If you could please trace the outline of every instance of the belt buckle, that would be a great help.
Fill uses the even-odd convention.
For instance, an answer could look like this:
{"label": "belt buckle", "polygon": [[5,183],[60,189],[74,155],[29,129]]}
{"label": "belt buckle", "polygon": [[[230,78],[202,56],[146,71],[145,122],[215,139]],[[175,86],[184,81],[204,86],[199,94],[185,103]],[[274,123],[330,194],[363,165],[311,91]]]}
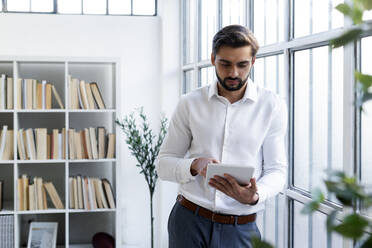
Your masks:
{"label": "belt buckle", "polygon": [[215,212],[212,212],[212,217],[211,218],[212,222],[216,222],[216,220],[214,219],[216,215]]}

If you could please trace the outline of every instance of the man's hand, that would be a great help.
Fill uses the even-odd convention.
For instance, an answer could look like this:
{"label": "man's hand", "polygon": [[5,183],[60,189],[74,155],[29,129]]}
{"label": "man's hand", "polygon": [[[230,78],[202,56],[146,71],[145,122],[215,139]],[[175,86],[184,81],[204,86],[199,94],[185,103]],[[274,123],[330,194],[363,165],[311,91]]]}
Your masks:
{"label": "man's hand", "polygon": [[243,204],[256,204],[259,198],[257,192],[256,179],[251,177],[249,185],[239,185],[235,178],[227,174],[224,174],[225,177],[216,176],[210,179],[209,184],[211,186],[231,197]]}
{"label": "man's hand", "polygon": [[198,175],[198,174],[204,177],[205,179],[206,175],[207,165],[210,163],[218,163],[220,162],[213,158],[198,158],[193,161],[190,168],[190,173],[194,176]]}

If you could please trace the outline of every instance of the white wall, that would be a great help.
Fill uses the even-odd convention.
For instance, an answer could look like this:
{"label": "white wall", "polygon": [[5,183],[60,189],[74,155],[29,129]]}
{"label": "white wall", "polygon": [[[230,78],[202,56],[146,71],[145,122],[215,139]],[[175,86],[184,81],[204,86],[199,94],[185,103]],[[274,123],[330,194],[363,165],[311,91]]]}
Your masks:
{"label": "white wall", "polygon": [[[23,14],[0,14],[0,21],[1,38],[0,43],[0,55],[21,56],[48,56],[107,57],[120,57],[122,62],[121,79],[117,86],[118,94],[117,105],[119,117],[132,111],[135,107],[144,106],[146,111],[149,115],[150,121],[158,120],[161,103],[161,94],[162,72],[166,67],[161,68],[161,61],[167,60],[162,52],[161,17],[127,17],[105,16],[55,15]],[[118,150],[117,155],[122,169],[121,182],[123,186],[119,192],[120,230],[123,235],[118,244],[123,247],[150,247],[150,218],[148,189],[143,177],[135,165],[135,160],[130,156],[124,140],[124,135],[118,132]],[[168,79],[177,80],[175,74]],[[173,54],[172,59],[178,54]],[[161,221],[162,226],[166,221]],[[168,216],[163,215],[167,220]]]}

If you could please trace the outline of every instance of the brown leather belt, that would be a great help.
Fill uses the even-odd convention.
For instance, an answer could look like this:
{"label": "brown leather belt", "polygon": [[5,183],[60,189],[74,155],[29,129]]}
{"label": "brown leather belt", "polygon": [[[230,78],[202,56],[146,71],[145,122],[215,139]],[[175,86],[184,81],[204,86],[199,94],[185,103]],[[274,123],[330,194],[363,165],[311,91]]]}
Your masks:
{"label": "brown leather belt", "polygon": [[234,224],[235,222],[235,218],[237,218],[237,224],[245,224],[250,222],[254,222],[256,219],[256,214],[244,215],[246,216],[228,215],[218,214],[211,211],[205,208],[201,207],[194,203],[188,200],[181,195],[178,195],[177,200],[181,205],[190,210],[194,213],[199,207],[198,215],[208,219],[214,222],[225,224]]}

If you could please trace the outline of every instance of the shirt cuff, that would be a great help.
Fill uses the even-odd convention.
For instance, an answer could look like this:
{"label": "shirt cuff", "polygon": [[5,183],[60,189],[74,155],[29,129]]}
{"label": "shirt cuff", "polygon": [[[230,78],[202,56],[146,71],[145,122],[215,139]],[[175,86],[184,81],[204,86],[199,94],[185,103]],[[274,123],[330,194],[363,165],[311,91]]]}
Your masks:
{"label": "shirt cuff", "polygon": [[179,162],[178,166],[178,170],[179,180],[180,178],[179,182],[183,183],[187,183],[188,182],[195,179],[195,176],[192,176],[190,169],[192,163],[195,159],[196,158],[193,158],[189,159],[183,159]]}

